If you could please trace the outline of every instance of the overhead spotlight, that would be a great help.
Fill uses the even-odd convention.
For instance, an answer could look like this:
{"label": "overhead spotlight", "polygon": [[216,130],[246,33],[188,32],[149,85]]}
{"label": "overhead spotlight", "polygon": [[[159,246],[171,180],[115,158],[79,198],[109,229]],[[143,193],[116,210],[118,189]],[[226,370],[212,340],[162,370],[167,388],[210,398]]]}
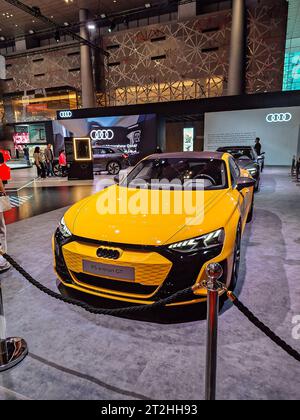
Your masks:
{"label": "overhead spotlight", "polygon": [[30,31],[29,29],[29,34],[34,34],[35,32],[35,31],[31,29]]}
{"label": "overhead spotlight", "polygon": [[64,26],[67,26],[65,27],[69,26],[69,23],[68,22],[64,22]]}
{"label": "overhead spotlight", "polygon": [[95,30],[96,29],[96,25],[92,22],[90,24],[89,22],[87,26],[89,30]]}
{"label": "overhead spotlight", "polygon": [[3,36],[1,36],[0,39],[0,41],[5,41],[5,37]]}
{"label": "overhead spotlight", "polygon": [[104,13],[103,13],[99,16],[103,19],[104,19],[108,16]]}
{"label": "overhead spotlight", "polygon": [[117,26],[115,22],[116,21],[112,21],[108,29],[108,30],[110,33],[113,32],[113,31],[116,27]]}
{"label": "overhead spotlight", "polygon": [[145,3],[145,8],[151,8],[151,3]]}
{"label": "overhead spotlight", "polygon": [[61,33],[57,30],[55,33],[54,37],[57,43],[59,43],[61,39],[60,34]]}

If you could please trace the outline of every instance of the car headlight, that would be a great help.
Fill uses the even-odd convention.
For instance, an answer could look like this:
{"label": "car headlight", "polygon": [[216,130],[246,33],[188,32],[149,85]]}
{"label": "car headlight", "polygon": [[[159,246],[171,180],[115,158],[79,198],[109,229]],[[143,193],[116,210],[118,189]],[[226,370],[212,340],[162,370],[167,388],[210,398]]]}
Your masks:
{"label": "car headlight", "polygon": [[65,222],[64,217],[63,217],[60,222],[59,225],[59,230],[60,232],[64,238],[68,238],[72,236],[72,234],[68,228]]}
{"label": "car headlight", "polygon": [[202,250],[207,250],[218,246],[223,245],[225,236],[224,229],[221,229],[199,237],[172,244],[168,246],[168,249],[179,252],[186,253]]}

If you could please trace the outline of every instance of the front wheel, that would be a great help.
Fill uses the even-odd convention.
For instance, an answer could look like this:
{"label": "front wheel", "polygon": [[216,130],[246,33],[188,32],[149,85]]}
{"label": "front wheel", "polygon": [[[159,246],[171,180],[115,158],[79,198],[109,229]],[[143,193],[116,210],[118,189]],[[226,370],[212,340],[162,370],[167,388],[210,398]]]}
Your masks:
{"label": "front wheel", "polygon": [[114,161],[112,162],[110,162],[107,166],[107,170],[110,175],[118,175],[121,169],[121,167],[119,163]]}

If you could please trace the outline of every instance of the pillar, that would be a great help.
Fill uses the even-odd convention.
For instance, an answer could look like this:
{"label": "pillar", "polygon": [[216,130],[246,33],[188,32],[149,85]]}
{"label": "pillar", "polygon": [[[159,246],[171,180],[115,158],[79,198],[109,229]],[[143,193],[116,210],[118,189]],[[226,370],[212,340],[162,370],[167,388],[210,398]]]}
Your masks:
{"label": "pillar", "polygon": [[[94,87],[93,70],[92,63],[91,50],[89,46],[83,43],[80,48],[81,64],[81,75],[82,97],[82,108],[91,108],[95,107],[95,98]],[[89,40],[89,33],[86,24],[88,20],[88,16],[89,14],[87,9],[80,9],[79,16],[81,25],[80,28],[80,35],[84,40]]]}
{"label": "pillar", "polygon": [[246,49],[246,15],[245,0],[233,0],[232,19],[232,27],[231,38],[229,67],[228,90],[228,95],[240,95],[244,93],[245,85],[245,63],[246,59],[245,55]]}

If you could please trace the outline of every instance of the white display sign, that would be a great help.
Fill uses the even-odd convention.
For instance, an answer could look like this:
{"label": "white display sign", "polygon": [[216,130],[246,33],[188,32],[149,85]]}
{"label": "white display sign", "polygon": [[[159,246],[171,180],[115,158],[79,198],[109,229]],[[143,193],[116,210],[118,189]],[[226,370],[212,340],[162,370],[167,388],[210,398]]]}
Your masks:
{"label": "white display sign", "polygon": [[6,78],[6,61],[4,56],[2,55],[0,55],[0,78],[1,80],[5,80]]}
{"label": "white display sign", "polygon": [[190,152],[194,151],[194,128],[192,127],[188,128],[184,128],[183,131],[183,151],[186,152]]}
{"label": "white display sign", "polygon": [[291,165],[293,155],[300,154],[300,107],[291,107],[289,108],[277,108],[222,112],[210,113],[205,114],[204,148],[208,151],[216,151],[219,147],[232,146],[255,145],[255,140],[257,136],[261,139],[262,149],[266,154],[266,164],[270,165],[287,166]]}

